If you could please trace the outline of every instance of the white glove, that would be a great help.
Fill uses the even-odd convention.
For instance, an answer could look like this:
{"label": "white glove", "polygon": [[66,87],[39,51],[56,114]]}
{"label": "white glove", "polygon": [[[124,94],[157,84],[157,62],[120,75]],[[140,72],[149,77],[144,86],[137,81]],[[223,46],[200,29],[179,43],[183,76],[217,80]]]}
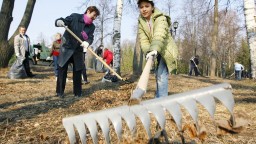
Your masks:
{"label": "white glove", "polygon": [[14,54],[18,57],[22,55],[19,53]]}
{"label": "white glove", "polygon": [[[86,49],[87,52],[87,49],[89,45],[89,43],[85,41],[83,41],[81,45],[79,46],[81,46],[85,49]],[[84,51],[85,51],[85,50],[84,50]]]}
{"label": "white glove", "polygon": [[157,52],[158,51],[154,50],[150,52],[146,55],[146,60],[151,56],[155,56],[156,58]]}
{"label": "white glove", "polygon": [[62,20],[57,20],[57,22],[56,23],[58,27],[64,27],[65,25],[64,21]]}

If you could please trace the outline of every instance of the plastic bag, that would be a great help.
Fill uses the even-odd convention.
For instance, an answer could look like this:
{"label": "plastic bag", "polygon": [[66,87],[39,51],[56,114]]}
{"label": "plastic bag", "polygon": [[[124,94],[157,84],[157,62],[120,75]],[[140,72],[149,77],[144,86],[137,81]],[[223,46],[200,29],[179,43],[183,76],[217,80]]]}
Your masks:
{"label": "plastic bag", "polygon": [[9,71],[7,75],[8,78],[13,79],[19,79],[26,78],[27,76],[23,63],[24,59],[23,57],[17,57],[16,61],[14,62]]}

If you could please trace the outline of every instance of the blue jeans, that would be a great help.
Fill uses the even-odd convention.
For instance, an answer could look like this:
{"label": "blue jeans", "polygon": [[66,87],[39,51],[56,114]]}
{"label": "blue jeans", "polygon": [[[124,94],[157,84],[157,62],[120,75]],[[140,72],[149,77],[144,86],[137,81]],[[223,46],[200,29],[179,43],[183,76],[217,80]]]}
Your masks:
{"label": "blue jeans", "polygon": [[242,72],[241,70],[236,71],[238,70],[235,70],[235,76],[236,80],[241,80],[241,76]]}
{"label": "blue jeans", "polygon": [[158,62],[157,68],[155,72],[156,78],[156,86],[157,84],[156,96],[154,97],[158,98],[168,96],[168,80],[169,74],[168,69],[166,64],[162,58],[160,58],[160,60]]}
{"label": "blue jeans", "polygon": [[58,56],[53,56],[54,68],[55,75],[57,78],[58,74]]}

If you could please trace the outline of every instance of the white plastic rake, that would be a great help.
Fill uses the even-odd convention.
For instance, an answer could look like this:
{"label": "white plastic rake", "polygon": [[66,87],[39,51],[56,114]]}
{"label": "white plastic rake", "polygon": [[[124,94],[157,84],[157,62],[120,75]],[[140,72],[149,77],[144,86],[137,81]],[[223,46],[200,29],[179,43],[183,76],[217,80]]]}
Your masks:
{"label": "white plastic rake", "polygon": [[[229,111],[234,122],[233,110],[234,106],[234,99],[232,93],[232,88],[230,84],[225,83],[216,85],[187,92],[178,94],[171,95],[166,97],[144,101],[137,105],[127,106],[127,105],[104,110],[81,115],[65,118],[63,120],[63,124],[65,128],[69,138],[71,144],[76,143],[76,138],[75,129],[78,131],[82,144],[86,144],[87,139],[87,135],[89,132],[94,144],[98,143],[98,128],[100,127],[105,138],[105,143],[110,143],[110,125],[109,121],[111,122],[117,135],[119,142],[122,138],[122,121],[125,121],[130,131],[135,135],[136,129],[136,118],[139,118],[143,125],[146,131],[148,136],[151,137],[151,133],[150,128],[151,122],[149,112],[153,114],[161,128],[164,129],[165,125],[166,125],[165,110],[172,115],[177,127],[181,132],[182,128],[182,117],[181,106],[183,106],[188,112],[197,126],[198,120],[198,109],[196,104],[197,102],[204,106],[209,113],[212,119],[214,120],[214,115],[216,108],[215,99],[218,99],[227,109]],[[88,127],[88,132],[86,131]]]}

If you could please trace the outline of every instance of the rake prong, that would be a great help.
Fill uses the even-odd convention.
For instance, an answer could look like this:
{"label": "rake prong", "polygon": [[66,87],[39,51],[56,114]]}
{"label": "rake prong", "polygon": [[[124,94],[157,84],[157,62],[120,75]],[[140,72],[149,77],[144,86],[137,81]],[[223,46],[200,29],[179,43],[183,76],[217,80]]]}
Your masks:
{"label": "rake prong", "polygon": [[166,120],[164,111],[162,106],[160,105],[155,104],[147,105],[143,105],[142,103],[142,106],[146,107],[149,112],[153,112],[152,113],[155,117],[157,121],[161,128],[162,129],[166,128],[165,127],[165,124]]}
{"label": "rake prong", "polygon": [[98,139],[97,135],[98,133],[97,124],[95,120],[93,119],[93,115],[89,114],[85,115],[84,114],[82,119],[89,131],[92,138],[94,144],[97,143],[98,143]]}
{"label": "rake prong", "polygon": [[140,119],[149,137],[151,137],[150,124],[151,124],[150,119],[149,113],[148,112],[146,108],[141,105],[135,105],[131,107],[131,111]]}
{"label": "rake prong", "polygon": [[71,144],[76,143],[76,140],[74,126],[73,127],[74,118],[72,117],[68,117],[70,118],[65,118],[62,120],[64,128],[65,128],[69,138],[69,140]]}

